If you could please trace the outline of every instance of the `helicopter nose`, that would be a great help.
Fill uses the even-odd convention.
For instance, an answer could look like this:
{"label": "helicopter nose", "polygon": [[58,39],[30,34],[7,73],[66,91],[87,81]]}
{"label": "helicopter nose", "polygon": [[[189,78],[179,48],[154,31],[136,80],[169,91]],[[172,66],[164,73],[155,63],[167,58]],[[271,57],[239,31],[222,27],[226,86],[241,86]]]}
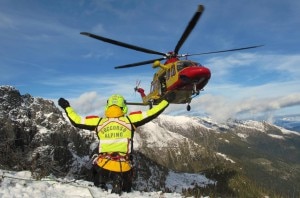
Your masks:
{"label": "helicopter nose", "polygon": [[181,71],[180,74],[180,79],[184,81],[195,82],[203,81],[205,80],[209,80],[211,76],[211,73],[209,69],[205,67],[201,66],[202,67],[194,67],[186,68],[186,69]]}

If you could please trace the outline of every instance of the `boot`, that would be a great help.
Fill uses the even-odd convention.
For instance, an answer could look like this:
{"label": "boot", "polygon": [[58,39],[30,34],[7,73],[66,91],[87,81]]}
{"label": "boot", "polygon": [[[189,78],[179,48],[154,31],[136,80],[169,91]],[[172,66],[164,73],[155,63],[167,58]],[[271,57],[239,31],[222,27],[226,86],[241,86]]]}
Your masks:
{"label": "boot", "polygon": [[130,191],[131,193],[132,184],[133,170],[130,170],[130,171],[123,173],[122,177],[123,177],[122,191],[125,192],[129,193]]}
{"label": "boot", "polygon": [[98,187],[100,187],[102,190],[107,191],[108,191],[108,188],[106,184],[105,183],[101,183]]}
{"label": "boot", "polygon": [[113,193],[121,195],[122,191],[122,180],[121,176],[117,175],[114,179],[111,193]]}

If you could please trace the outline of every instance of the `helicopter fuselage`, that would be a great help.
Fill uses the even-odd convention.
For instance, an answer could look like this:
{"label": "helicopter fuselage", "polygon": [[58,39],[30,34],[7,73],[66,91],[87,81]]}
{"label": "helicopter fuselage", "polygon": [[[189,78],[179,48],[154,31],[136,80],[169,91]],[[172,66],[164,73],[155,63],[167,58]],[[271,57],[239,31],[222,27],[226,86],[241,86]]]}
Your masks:
{"label": "helicopter fuselage", "polygon": [[[154,105],[159,102],[173,92],[175,93],[175,99],[171,102],[177,104],[189,103],[194,95],[198,95],[208,82],[211,76],[210,70],[198,63],[188,60],[179,60],[172,62],[169,60],[165,65],[159,64],[160,69],[154,74],[153,80],[151,84],[150,93],[148,97],[144,97],[144,102],[148,102],[153,101]],[[158,65],[158,63],[155,64]]]}

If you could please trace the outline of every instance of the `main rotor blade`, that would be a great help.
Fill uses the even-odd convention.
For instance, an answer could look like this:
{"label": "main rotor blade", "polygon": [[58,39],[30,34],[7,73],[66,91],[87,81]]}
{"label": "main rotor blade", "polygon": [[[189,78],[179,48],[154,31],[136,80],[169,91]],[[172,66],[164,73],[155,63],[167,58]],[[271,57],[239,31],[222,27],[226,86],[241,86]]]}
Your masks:
{"label": "main rotor blade", "polygon": [[165,59],[164,57],[162,58],[155,59],[139,62],[130,64],[118,66],[115,67],[115,69],[119,69],[132,67],[141,66],[147,64],[153,63],[154,61],[158,60],[160,61]]}
{"label": "main rotor blade", "polygon": [[204,6],[203,5],[199,5],[197,10],[196,12],[190,21],[184,32],[181,37],[176,46],[174,50],[175,54],[179,54],[178,53],[181,47],[193,29],[197,23],[204,10]]}
{"label": "main rotor blade", "polygon": [[245,50],[247,49],[256,48],[264,46],[265,45],[255,45],[257,46],[252,46],[240,48],[231,49],[227,50],[215,51],[200,53],[194,54],[189,54],[183,56],[187,56],[202,55],[208,54],[221,53],[233,51]]}
{"label": "main rotor blade", "polygon": [[81,32],[80,34],[88,36],[96,39],[105,42],[116,45],[127,48],[142,52],[150,54],[153,54],[165,56],[165,53],[159,52],[152,50],[148,49],[133,45],[118,41],[104,37],[90,33],[86,32]]}

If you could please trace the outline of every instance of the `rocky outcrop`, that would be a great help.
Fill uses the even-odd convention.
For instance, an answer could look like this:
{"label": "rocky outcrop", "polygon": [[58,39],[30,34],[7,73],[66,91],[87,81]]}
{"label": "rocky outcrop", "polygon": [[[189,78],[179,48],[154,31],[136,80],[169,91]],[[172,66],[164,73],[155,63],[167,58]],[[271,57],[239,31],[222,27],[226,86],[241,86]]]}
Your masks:
{"label": "rocky outcrop", "polygon": [[5,168],[19,170],[25,169],[35,171],[43,172],[43,174],[48,174],[53,172],[59,174],[65,174],[71,171],[81,171],[73,166],[76,158],[84,159],[84,156],[88,156],[90,152],[90,145],[94,138],[92,133],[90,134],[78,130],[71,126],[64,118],[62,113],[55,105],[53,101],[47,100],[40,98],[34,98],[28,94],[22,95],[14,87],[8,86],[0,86],[0,136],[1,140],[0,147],[0,164]]}

